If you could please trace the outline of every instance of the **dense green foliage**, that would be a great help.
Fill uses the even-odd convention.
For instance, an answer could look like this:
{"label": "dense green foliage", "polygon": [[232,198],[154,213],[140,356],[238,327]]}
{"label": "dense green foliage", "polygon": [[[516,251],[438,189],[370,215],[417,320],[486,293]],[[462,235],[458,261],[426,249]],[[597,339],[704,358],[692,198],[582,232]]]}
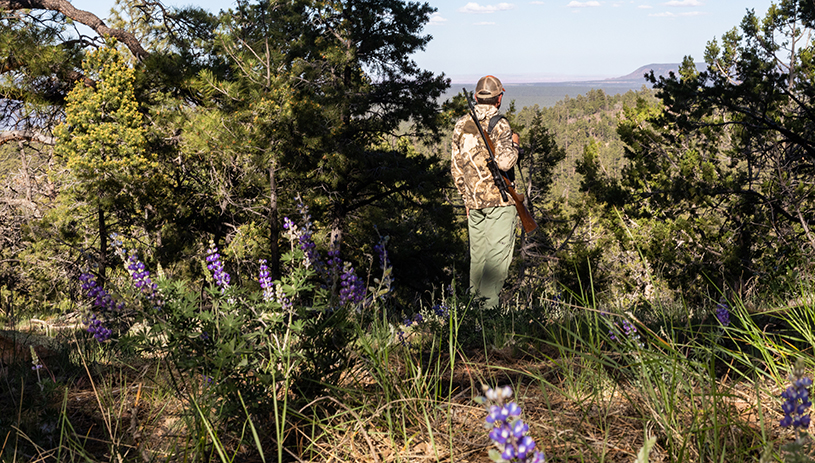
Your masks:
{"label": "dense green foliage", "polygon": [[[115,73],[103,71],[90,53],[83,70],[77,63],[70,80],[48,67],[35,67],[36,54],[14,56],[30,59],[3,74],[9,86],[26,84],[11,73],[23,71],[31,80],[51,79],[75,90],[44,107],[65,118],[64,130],[56,133],[55,159],[49,160],[56,202],[42,205],[47,217],[24,232],[16,229],[13,260],[20,269],[25,266],[20,250],[40,255],[67,254],[70,262],[3,283],[6,287],[50,305],[60,302],[58,292],[41,292],[43,280],[67,287],[88,258],[104,281],[108,264],[107,233],[115,231],[139,238],[147,248],[146,260],[179,275],[200,279],[200,270],[190,264],[190,256],[201,255],[201,243],[213,238],[228,253],[235,278],[246,279],[249,267],[261,257],[268,258],[272,275],[280,277],[281,221],[296,210],[294,197],[301,193],[311,205],[324,234],[317,238],[322,249],[342,250],[359,268],[370,268],[371,245],[381,236],[393,236],[392,259],[401,270],[401,299],[405,302],[451,278],[465,252],[452,226],[452,209],[440,193],[448,184],[446,166],[436,151],[419,153],[406,138],[433,141],[441,131],[437,100],[448,84],[445,78],[419,69],[409,57],[430,39],[420,33],[433,9],[426,4],[395,1],[261,3],[239,2],[235,11],[215,16],[194,9],[160,12],[153,7],[138,9],[124,1],[117,24],[134,29],[151,54],[129,65],[121,57]],[[12,40],[43,27],[43,23],[6,19],[16,25],[3,31]],[[57,126],[33,115],[24,121],[31,132],[48,135]],[[42,104],[42,95],[5,94],[20,106]],[[67,40],[43,29],[40,47]],[[129,121],[116,113],[122,104],[127,99]],[[131,127],[139,131],[139,140],[122,138]],[[4,120],[14,120],[18,114],[10,105]],[[53,26],[60,26],[61,16],[53,15]],[[121,81],[117,73],[136,74]]]}
{"label": "dense green foliage", "polygon": [[[20,40],[33,50],[73,50],[55,68],[41,65],[49,53],[19,52],[4,70],[5,120],[19,124],[20,150],[3,144],[6,166],[20,166],[22,173],[3,176],[6,184],[23,181],[27,188],[7,190],[2,273],[4,292],[27,306],[59,307],[81,269],[88,264],[102,281],[109,277],[107,234],[116,230],[142,242],[145,262],[175,276],[201,282],[203,275],[194,261],[210,238],[222,249],[235,280],[250,281],[257,259],[268,258],[271,275],[282,279],[283,218],[295,214],[297,193],[312,207],[318,248],[338,252],[364,274],[375,269],[373,243],[388,235],[399,317],[449,284],[466,280],[464,215],[447,173],[447,134],[464,109],[462,95],[438,105],[448,81],[418,68],[409,57],[429,42],[422,29],[433,10],[429,5],[388,0],[349,2],[238,2],[234,11],[213,15],[194,9],[163,11],[122,2],[116,25],[133,31],[150,52],[132,61],[123,46],[66,42],[59,14],[37,23],[25,17],[5,18],[4,40]],[[656,87],[614,96],[597,89],[547,108],[503,108],[526,148],[518,169],[519,185],[541,227],[533,236],[522,234],[506,296],[530,302],[588,294],[630,308],[648,307],[659,301],[715,301],[721,288],[741,294],[785,287],[808,270],[811,250],[808,139],[811,84],[811,45],[800,35],[812,25],[808,6],[785,0],[760,20],[751,12],[740,27],[707,47],[708,69],[698,73],[689,56],[678,76],[651,79]],[[30,165],[48,164],[47,175],[34,176]],[[41,85],[45,78],[57,83],[48,88]]]}
{"label": "dense green foliage", "polygon": [[662,276],[690,297],[706,287],[723,287],[742,295],[792,287],[811,274],[813,203],[811,183],[813,68],[811,57],[814,45],[805,38],[813,26],[811,3],[783,0],[761,19],[751,12],[744,19],[739,30],[734,29],[708,45],[706,53],[707,70],[698,73],[691,57],[686,58],[678,75],[651,79],[658,91],[659,105],[642,101],[628,109],[618,131],[626,146],[625,157],[628,163],[619,179],[600,171],[600,165],[588,157],[583,167],[586,178],[585,188],[611,211],[624,215],[645,257]]}
{"label": "dense green foliage", "polygon": [[[584,426],[621,394],[635,416],[638,439],[650,432],[673,461],[751,459],[774,449],[762,397],[780,385],[788,360],[815,345],[811,327],[815,205],[813,124],[815,6],[801,0],[782,0],[761,19],[750,11],[740,26],[708,44],[702,73],[688,56],[677,75],[650,78],[654,88],[613,96],[597,89],[547,108],[503,108],[526,150],[517,168],[517,182],[541,228],[531,236],[521,233],[503,307],[481,312],[467,294],[465,214],[449,178],[446,134],[465,110],[463,94],[439,103],[448,80],[418,68],[410,57],[431,40],[421,31],[434,10],[429,4],[394,0],[239,1],[234,10],[213,15],[194,8],[170,11],[122,0],[115,24],[134,33],[146,51],[127,41],[74,39],[62,14],[1,12],[0,45],[11,52],[0,61],[0,170],[0,304],[10,325],[23,309],[38,315],[74,316],[101,344],[82,331],[74,346],[89,380],[94,380],[84,355],[143,361],[182,411],[185,442],[165,451],[194,461],[229,460],[216,430],[224,430],[235,453],[245,452],[249,427],[259,456],[270,442],[280,460],[318,455],[351,462],[346,440],[362,434],[371,453],[373,430],[385,428],[392,447],[409,448],[421,428],[431,436],[427,447],[441,460],[433,432],[447,425],[451,460],[455,438],[457,398],[480,380],[482,364],[463,373],[457,361],[531,356],[537,369],[548,361],[551,372],[497,366],[504,377],[569,397]],[[43,381],[36,351],[31,358],[42,409],[19,402],[15,435],[41,433],[80,460],[87,450],[64,410],[53,412],[53,392],[67,374]],[[141,445],[137,394],[126,439],[95,391],[107,434],[98,439],[112,458]],[[753,382],[760,424],[730,414],[738,394],[729,390],[731,377]],[[601,420],[582,459],[605,460],[594,436],[615,432]],[[28,393],[24,380],[0,382],[14,400]],[[559,449],[564,433],[556,432],[549,443]],[[44,453],[32,439],[27,451]]]}

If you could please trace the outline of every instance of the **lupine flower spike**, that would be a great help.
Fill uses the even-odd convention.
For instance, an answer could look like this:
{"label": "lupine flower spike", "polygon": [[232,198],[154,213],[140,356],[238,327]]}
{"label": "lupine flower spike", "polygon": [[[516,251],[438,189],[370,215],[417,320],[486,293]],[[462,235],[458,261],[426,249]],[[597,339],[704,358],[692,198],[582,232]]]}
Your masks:
{"label": "lupine flower spike", "polygon": [[262,259],[258,262],[260,263],[259,276],[258,280],[263,291],[263,300],[268,302],[274,298],[275,293],[274,289],[274,285],[271,279],[270,274],[268,270],[267,263],[266,259]]}
{"label": "lupine flower spike", "polygon": [[799,360],[794,367],[788,378],[792,384],[780,396],[786,400],[782,405],[782,409],[784,416],[779,423],[783,427],[791,427],[794,429],[805,430],[809,427],[811,419],[809,409],[812,404],[809,394],[809,388],[813,383],[811,378],[805,376],[803,361]]}
{"label": "lupine flower spike", "polygon": [[340,292],[340,304],[357,304],[363,301],[366,291],[366,289],[363,281],[356,276],[354,269],[349,262],[345,262],[344,265],[343,272],[340,277],[340,283],[341,287]]}
{"label": "lupine flower spike", "polygon": [[155,309],[160,309],[163,304],[159,293],[157,284],[153,282],[150,276],[150,272],[146,270],[145,265],[138,258],[135,251],[131,251],[130,256],[126,262],[126,267],[130,274],[137,289],[146,296]]}
{"label": "lupine flower spike", "polygon": [[217,286],[220,287],[223,293],[229,285],[230,279],[230,275],[224,271],[224,266],[220,259],[221,257],[213,241],[210,241],[210,247],[207,252],[206,263],[207,261],[207,267],[212,273]]}
{"label": "lupine flower spike", "polygon": [[730,322],[730,314],[727,303],[721,300],[717,305],[715,312],[715,315],[720,324],[725,328],[729,326]]}
{"label": "lupine flower spike", "polygon": [[543,452],[536,450],[536,445],[532,437],[528,435],[529,426],[522,421],[520,417],[522,410],[515,402],[507,402],[512,396],[512,389],[508,386],[496,389],[491,389],[487,386],[483,386],[485,397],[480,397],[476,399],[487,406],[488,414],[485,420],[485,426],[489,431],[489,436],[497,450],[493,449],[490,453],[490,458],[497,463],[509,462],[538,463],[544,463],[545,459]]}
{"label": "lupine flower spike", "polygon": [[44,387],[42,383],[39,370],[43,367],[43,365],[40,360],[33,346],[29,346],[32,360],[32,370],[36,371],[39,386],[42,391]]}
{"label": "lupine flower spike", "polygon": [[[609,332],[609,337],[612,341],[623,342],[617,335],[621,334],[624,338],[634,342],[639,348],[644,348],[644,344],[641,340],[635,325],[627,320],[623,320],[622,323],[614,322],[613,327]],[[610,315],[604,312],[603,312],[604,317]]]}
{"label": "lupine flower spike", "polygon": [[[96,282],[96,277],[88,271],[80,275],[81,288],[92,302],[95,309],[104,314],[118,312],[122,310],[124,306],[123,303],[116,303],[107,291],[101,287]],[[97,314],[92,314],[82,322],[87,326],[86,331],[92,334],[97,341],[102,342],[107,341],[112,334],[112,330],[104,326],[103,321],[97,318]]]}
{"label": "lupine flower spike", "polygon": [[297,234],[298,245],[305,255],[304,264],[307,268],[312,265],[318,273],[322,273],[324,265],[317,250],[313,237],[314,233],[312,220],[308,208],[304,203],[299,193],[296,197],[298,210],[301,216],[303,223]]}
{"label": "lupine flower spike", "polygon": [[382,270],[382,277],[373,280],[378,284],[378,288],[371,288],[374,292],[371,297],[376,298],[383,299],[392,291],[393,279],[392,275],[393,269],[388,256],[388,252],[386,246],[389,240],[388,236],[381,237],[378,244],[373,247],[378,257],[380,267]]}

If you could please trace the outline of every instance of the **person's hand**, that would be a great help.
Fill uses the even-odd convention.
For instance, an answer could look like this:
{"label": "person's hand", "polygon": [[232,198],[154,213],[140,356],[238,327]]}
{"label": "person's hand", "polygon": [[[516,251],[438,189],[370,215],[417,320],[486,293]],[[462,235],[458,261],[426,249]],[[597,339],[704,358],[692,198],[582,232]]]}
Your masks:
{"label": "person's hand", "polygon": [[469,207],[465,206],[466,214],[468,218],[469,216]]}
{"label": "person's hand", "polygon": [[512,134],[512,143],[515,144],[519,144],[519,134],[514,132]]}

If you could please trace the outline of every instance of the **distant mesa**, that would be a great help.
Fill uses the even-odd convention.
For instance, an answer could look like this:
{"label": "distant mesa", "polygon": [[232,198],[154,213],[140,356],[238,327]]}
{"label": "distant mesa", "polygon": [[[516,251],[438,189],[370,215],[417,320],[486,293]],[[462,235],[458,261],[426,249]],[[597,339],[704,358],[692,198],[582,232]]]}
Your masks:
{"label": "distant mesa", "polygon": [[[670,72],[678,75],[679,63],[655,63],[647,65],[641,67],[629,74],[619,77],[607,79],[603,80],[606,82],[632,83],[634,82],[645,83],[644,76],[653,70],[654,74],[658,77],[661,76],[668,77]],[[702,70],[704,67],[704,63],[696,63],[697,69]]]}

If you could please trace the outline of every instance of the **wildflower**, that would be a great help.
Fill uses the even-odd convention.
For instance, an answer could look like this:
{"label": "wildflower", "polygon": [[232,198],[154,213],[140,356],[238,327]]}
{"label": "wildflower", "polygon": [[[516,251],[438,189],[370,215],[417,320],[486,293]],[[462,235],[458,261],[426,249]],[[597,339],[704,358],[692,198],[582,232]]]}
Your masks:
{"label": "wildflower", "polygon": [[304,252],[304,266],[307,268],[312,267],[319,273],[323,271],[324,265],[321,260],[320,255],[313,240],[313,232],[311,228],[312,223],[306,207],[303,204],[301,211],[304,215],[304,226],[298,227],[289,217],[284,217],[284,223],[283,228],[288,231],[286,234],[294,251],[295,242],[299,248]]}
{"label": "wildflower", "polygon": [[267,262],[264,258],[259,261],[260,265],[259,276],[258,280],[263,291],[263,301],[271,301],[274,296],[274,285],[272,281],[268,269]]}
{"label": "wildflower", "polygon": [[44,388],[44,384],[42,382],[39,371],[43,366],[33,346],[29,346],[33,365],[32,368],[37,374],[37,382],[41,390],[45,389]]}
{"label": "wildflower", "polygon": [[715,315],[720,324],[724,327],[728,327],[730,323],[730,313],[728,309],[728,305],[724,302],[718,302],[715,312]]}
{"label": "wildflower", "polygon": [[[87,272],[80,274],[81,289],[86,292],[86,296],[92,301],[92,305],[101,313],[114,313],[121,312],[124,306],[123,303],[116,303],[112,296],[104,289],[97,284],[95,276]],[[92,314],[82,322],[87,326],[85,330],[92,334],[97,341],[103,342],[109,339],[113,331],[104,326],[102,320],[98,319],[96,314]]]}
{"label": "wildflower", "polygon": [[449,314],[449,308],[446,304],[442,303],[440,304],[434,305],[431,309],[436,316],[443,318],[448,318]]}
{"label": "wildflower", "polygon": [[135,286],[141,293],[145,294],[148,300],[152,303],[155,308],[160,308],[163,304],[160,298],[157,284],[151,280],[149,271],[147,271],[145,266],[138,258],[135,251],[131,251],[130,256],[126,262],[126,267],[132,278]]}
{"label": "wildflower", "polygon": [[297,238],[298,236],[297,228],[298,229],[297,225],[287,217],[284,217],[284,223],[283,227],[287,232],[287,237],[292,244]]}
{"label": "wildflower", "polygon": [[32,360],[32,370],[38,370],[42,368],[43,366],[33,346],[29,346]]}
{"label": "wildflower", "polygon": [[812,379],[804,375],[803,362],[799,360],[790,374],[789,379],[792,384],[780,396],[786,400],[782,405],[782,409],[784,416],[779,423],[783,427],[791,427],[803,430],[808,428],[811,420],[808,409],[812,404],[809,396],[809,392],[808,388],[812,385]]}
{"label": "wildflower", "polygon": [[312,238],[312,231],[305,230],[298,237],[300,248],[305,253],[305,260],[304,264],[307,268],[313,265],[317,267],[319,263],[319,254],[316,249],[316,245]]}
{"label": "wildflower", "polygon": [[96,278],[92,273],[85,272],[80,275],[79,279],[81,283],[81,289],[85,291],[87,296],[92,302],[93,306],[104,312],[109,312],[120,311],[124,307],[123,303],[116,303],[110,294],[96,283]]}
{"label": "wildflower", "polygon": [[282,285],[278,284],[274,284],[275,295],[275,299],[281,306],[284,311],[288,311],[293,308],[293,304],[286,294],[283,290]]}
{"label": "wildflower", "polygon": [[492,390],[484,385],[485,397],[479,398],[488,406],[488,414],[484,421],[489,433],[489,437],[500,452],[500,459],[509,462],[538,463],[544,463],[544,454],[536,449],[536,445],[532,437],[528,435],[529,426],[520,419],[521,409],[515,402],[504,403],[512,397],[512,391],[509,386]]}
{"label": "wildflower", "polygon": [[330,268],[338,273],[339,269],[342,265],[342,261],[339,256],[339,250],[334,249],[329,251],[328,250],[328,255],[329,259],[328,259],[327,263]]}
{"label": "wildflower", "polygon": [[318,252],[313,237],[314,233],[313,228],[313,223],[308,208],[304,203],[299,193],[295,198],[297,201],[297,207],[302,220],[302,227],[298,229],[289,218],[284,219],[284,228],[286,228],[286,220],[288,220],[288,224],[291,229],[289,234],[289,238],[294,245],[295,238],[300,248],[304,253],[305,257],[304,264],[306,268],[313,267],[319,273],[323,271],[324,265]]}
{"label": "wildflower", "polygon": [[213,241],[210,241],[210,247],[207,252],[206,263],[207,261],[207,268],[212,272],[216,285],[220,287],[223,293],[229,285],[230,279],[230,275],[224,271],[224,266],[220,259],[221,257]]}
{"label": "wildflower", "polygon": [[86,331],[92,334],[95,339],[99,342],[105,342],[110,338],[112,334],[112,330],[104,326],[101,320],[97,318],[96,314],[92,314],[89,318],[83,321],[84,324],[87,325]]}
{"label": "wildflower", "polygon": [[407,327],[409,327],[414,323],[420,324],[423,320],[423,316],[419,313],[415,313],[412,318],[405,319],[403,323]]}
{"label": "wildflower", "polygon": [[344,262],[343,272],[340,277],[340,283],[341,287],[340,292],[340,304],[357,304],[363,301],[366,291],[365,286],[361,279],[358,278],[354,272],[354,269],[349,262]]}
{"label": "wildflower", "polygon": [[374,246],[374,250],[379,258],[380,268],[385,269],[391,266],[388,256],[386,245],[390,237],[386,236],[381,238],[378,244]]}
{"label": "wildflower", "polygon": [[[609,330],[609,338],[613,341],[618,342],[622,342],[618,335],[635,343],[641,348],[644,348],[644,343],[640,340],[640,336],[635,325],[626,319],[619,323],[614,321],[612,329]],[[605,316],[609,316],[607,312],[602,312],[601,315]]]}
{"label": "wildflower", "polygon": [[137,256],[133,250],[128,260],[127,267],[134,281],[135,288],[148,290],[154,287],[154,283],[150,280],[149,272],[145,270],[145,265],[139,261]]}

